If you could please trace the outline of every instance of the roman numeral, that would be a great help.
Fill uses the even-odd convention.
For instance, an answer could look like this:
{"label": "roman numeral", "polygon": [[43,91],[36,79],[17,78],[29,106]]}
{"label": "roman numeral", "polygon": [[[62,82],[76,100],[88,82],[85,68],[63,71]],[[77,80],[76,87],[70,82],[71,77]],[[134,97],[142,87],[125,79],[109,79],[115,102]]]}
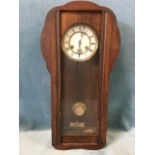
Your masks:
{"label": "roman numeral", "polygon": [[80,26],[79,29],[80,33],[82,30],[82,26]]}
{"label": "roman numeral", "polygon": [[72,57],[74,54],[74,52],[72,52],[71,55]]}
{"label": "roman numeral", "polygon": [[74,48],[73,44],[72,46],[66,48],[66,50],[73,49]]}
{"label": "roman numeral", "polygon": [[79,29],[80,32],[84,31],[85,27],[86,26],[80,26]]}
{"label": "roman numeral", "polygon": [[93,52],[93,50],[91,49],[88,50],[91,52]]}
{"label": "roman numeral", "polygon": [[93,36],[93,35],[89,37],[91,38],[95,37]]}
{"label": "roman numeral", "polygon": [[64,49],[68,51],[70,48],[71,47],[66,47],[68,48]]}
{"label": "roman numeral", "polygon": [[72,30],[75,34],[75,29],[73,29]]}

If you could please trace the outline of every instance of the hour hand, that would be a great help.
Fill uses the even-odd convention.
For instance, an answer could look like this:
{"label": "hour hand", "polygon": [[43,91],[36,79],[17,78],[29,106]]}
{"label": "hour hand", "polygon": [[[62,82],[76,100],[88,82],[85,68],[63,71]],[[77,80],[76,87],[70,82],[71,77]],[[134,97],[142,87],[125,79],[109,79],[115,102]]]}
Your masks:
{"label": "hour hand", "polygon": [[80,47],[77,51],[80,57],[81,52],[82,54],[82,49]]}
{"label": "hour hand", "polygon": [[80,48],[82,43],[81,38],[78,42],[79,48]]}
{"label": "hour hand", "polygon": [[82,43],[81,38],[78,42],[79,47],[78,50],[77,50],[79,55],[80,55],[82,50],[81,47]]}

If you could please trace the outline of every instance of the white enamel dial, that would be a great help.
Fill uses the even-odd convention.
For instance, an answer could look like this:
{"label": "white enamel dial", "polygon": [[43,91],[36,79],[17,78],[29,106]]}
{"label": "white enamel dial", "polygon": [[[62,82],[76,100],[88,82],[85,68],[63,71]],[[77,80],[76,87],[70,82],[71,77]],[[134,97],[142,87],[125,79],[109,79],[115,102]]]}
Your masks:
{"label": "white enamel dial", "polygon": [[75,61],[84,61],[88,60],[94,56],[97,50],[98,46],[98,40],[97,35],[94,29],[88,25],[86,24],[77,24],[73,26],[72,26],[68,29],[67,30],[64,34],[62,40],[62,48],[66,56],[67,56],[71,59]]}

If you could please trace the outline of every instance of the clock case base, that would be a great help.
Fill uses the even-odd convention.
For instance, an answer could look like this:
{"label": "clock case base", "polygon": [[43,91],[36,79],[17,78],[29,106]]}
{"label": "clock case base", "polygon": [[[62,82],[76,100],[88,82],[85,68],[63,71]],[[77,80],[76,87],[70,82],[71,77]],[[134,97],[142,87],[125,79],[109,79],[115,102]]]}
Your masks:
{"label": "clock case base", "polygon": [[[51,94],[52,98],[51,109],[52,141],[52,145],[57,149],[63,149],[61,150],[70,149],[75,149],[79,148],[96,150],[102,148],[106,143],[106,133],[108,121],[108,99],[109,81],[109,77],[111,70],[119,51],[120,45],[120,36],[115,15],[111,10],[105,7],[100,6],[94,3],[86,1],[77,1],[68,3],[63,6],[56,7],[50,10],[46,18],[43,30],[41,36],[41,45],[42,53],[47,65],[48,70],[51,75]],[[98,133],[96,136],[88,135],[84,137],[75,135],[70,136],[66,136],[62,134],[62,124],[61,120],[62,116],[62,110],[61,105],[62,101],[62,97],[64,93],[62,90],[63,81],[62,78],[63,71],[62,60],[66,58],[62,56],[61,43],[61,38],[62,34],[69,25],[75,23],[85,23],[85,21],[97,30],[99,41],[98,57],[99,63],[98,67],[99,73],[99,79],[95,82],[99,81],[100,88],[96,95],[98,102],[97,106],[99,110],[97,114],[98,116]],[[80,16],[81,13],[87,16]]]}

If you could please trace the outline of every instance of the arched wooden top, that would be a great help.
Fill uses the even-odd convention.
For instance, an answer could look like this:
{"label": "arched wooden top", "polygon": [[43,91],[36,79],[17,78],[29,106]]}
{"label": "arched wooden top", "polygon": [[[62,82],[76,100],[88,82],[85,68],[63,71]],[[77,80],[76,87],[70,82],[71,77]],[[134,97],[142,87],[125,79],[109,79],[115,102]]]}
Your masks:
{"label": "arched wooden top", "polygon": [[53,45],[51,45],[51,41],[50,39],[52,31],[52,27],[55,27],[51,24],[54,24],[54,21],[56,17],[56,12],[67,11],[96,11],[108,14],[110,19],[111,20],[112,20],[113,27],[111,41],[111,47],[109,63],[109,74],[112,69],[112,67],[119,52],[120,46],[120,36],[119,29],[118,29],[116,17],[112,10],[106,7],[97,5],[97,4],[92,2],[86,1],[75,1],[67,3],[64,5],[55,7],[50,10],[47,15],[41,36],[41,45],[42,53],[47,65],[47,67],[50,73],[51,59],[51,53],[54,49]]}

